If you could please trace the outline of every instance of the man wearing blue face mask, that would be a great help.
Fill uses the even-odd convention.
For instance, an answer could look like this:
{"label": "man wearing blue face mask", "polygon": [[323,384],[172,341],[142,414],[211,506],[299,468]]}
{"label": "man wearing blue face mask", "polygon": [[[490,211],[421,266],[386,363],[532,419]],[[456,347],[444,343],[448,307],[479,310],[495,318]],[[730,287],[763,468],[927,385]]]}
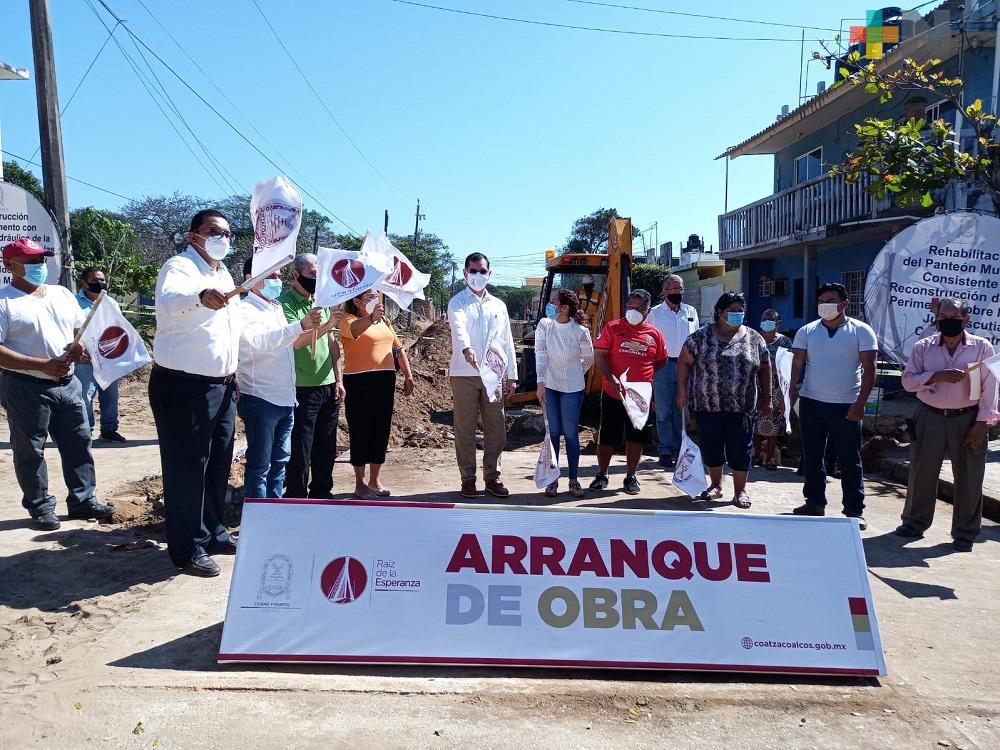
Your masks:
{"label": "man wearing blue face mask", "polygon": [[209,554],[235,554],[237,541],[226,529],[223,520],[234,443],[236,375],[242,322],[240,297],[226,298],[236,285],[222,261],[229,255],[232,236],[227,218],[218,210],[208,209],[196,213],[190,224],[187,249],[165,261],[159,272],[155,291],[156,329],[153,348],[153,365],[149,383],[149,399],[158,435],[162,469],[168,553],[176,566],[192,576],[217,576],[221,570]]}
{"label": "man wearing blue face mask", "polygon": [[48,491],[48,475],[44,455],[45,441],[50,433],[59,452],[68,494],[69,518],[105,519],[113,515],[113,508],[95,500],[95,474],[90,442],[90,434],[80,383],[73,375],[73,370],[83,351],[80,345],[69,346],[85,317],[72,293],[61,286],[47,285],[47,258],[54,254],[30,239],[22,238],[6,245],[2,252],[3,262],[12,275],[12,282],[0,289],[0,400],[6,412],[10,433],[14,470],[22,495],[22,504],[32,517],[32,527],[42,530],[56,530],[61,523],[55,512],[57,501]]}
{"label": "man wearing blue face mask", "polygon": [[[285,469],[289,459],[295,397],[295,366],[292,346],[300,335],[322,325],[322,311],[315,307],[299,320],[289,323],[280,304],[276,300],[283,290],[278,270],[251,289],[241,305],[242,324],[237,375],[239,393],[237,410],[245,425],[247,442],[244,493],[246,498],[279,498],[283,496]],[[244,262],[244,280],[251,279],[252,257]]]}

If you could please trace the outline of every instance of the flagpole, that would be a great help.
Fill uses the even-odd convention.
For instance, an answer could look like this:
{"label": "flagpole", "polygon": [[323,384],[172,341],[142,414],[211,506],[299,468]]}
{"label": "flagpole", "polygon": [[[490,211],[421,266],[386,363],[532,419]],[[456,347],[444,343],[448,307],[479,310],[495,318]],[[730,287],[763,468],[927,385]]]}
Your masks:
{"label": "flagpole", "polygon": [[[68,351],[75,347],[80,341],[84,332],[92,320],[96,311],[107,296],[107,290],[102,290],[96,298],[83,323],[76,333],[73,340],[67,349]],[[54,378],[57,383],[61,378]]]}

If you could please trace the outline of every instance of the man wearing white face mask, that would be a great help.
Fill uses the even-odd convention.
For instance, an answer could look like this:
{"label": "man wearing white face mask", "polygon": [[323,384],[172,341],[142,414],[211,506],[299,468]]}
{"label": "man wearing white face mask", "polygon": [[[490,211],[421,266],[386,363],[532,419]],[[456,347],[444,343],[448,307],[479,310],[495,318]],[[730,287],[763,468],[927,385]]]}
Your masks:
{"label": "man wearing white face mask", "polygon": [[[864,508],[864,486],[861,452],[862,422],[865,404],[874,385],[878,343],[874,330],[864,322],[847,317],[845,313],[849,300],[846,288],[840,283],[823,283],[817,293],[819,319],[800,328],[794,337],[790,397],[792,404],[799,395],[799,416],[803,450],[804,488],[805,503],[792,511],[797,515],[824,516],[826,506],[826,472],[824,459],[828,442],[836,452],[840,464],[844,516],[858,518],[861,529],[865,529]],[[804,379],[799,386],[804,367]]]}
{"label": "man wearing white face mask", "polygon": [[[454,422],[456,455],[461,475],[463,497],[476,498],[476,426],[481,417],[484,435],[483,467],[486,491],[497,497],[508,497],[510,493],[500,480],[499,459],[507,440],[503,396],[513,394],[517,377],[516,356],[506,304],[486,291],[490,272],[489,259],[481,253],[472,253],[465,259],[464,274],[467,287],[452,298],[448,306],[448,318],[451,327],[452,349],[450,372],[454,401]],[[506,360],[506,382],[500,395],[487,393],[480,372],[480,367],[485,365],[487,351],[492,347],[503,352]]]}
{"label": "man wearing white face mask", "polygon": [[[322,311],[315,307],[299,321],[287,322],[282,307],[276,301],[282,290],[280,273],[276,271],[251,289],[241,305],[242,321],[237,378],[239,393],[237,410],[245,425],[247,442],[244,493],[247,498],[282,498],[285,469],[289,459],[295,397],[295,369],[292,345],[298,337],[322,324]],[[245,281],[251,278],[252,257],[246,260],[243,269]]]}
{"label": "man wearing white face mask", "polygon": [[228,255],[232,236],[227,218],[217,210],[209,209],[198,212],[191,221],[187,249],[165,261],[158,275],[155,298],[157,328],[154,339],[152,371],[149,382],[149,397],[159,441],[163,481],[168,551],[174,564],[186,573],[205,577],[218,575],[220,570],[209,553],[235,554],[237,540],[227,532],[223,519],[234,442],[236,375],[242,322],[240,297],[226,298],[235,287],[232,277],[221,261]]}

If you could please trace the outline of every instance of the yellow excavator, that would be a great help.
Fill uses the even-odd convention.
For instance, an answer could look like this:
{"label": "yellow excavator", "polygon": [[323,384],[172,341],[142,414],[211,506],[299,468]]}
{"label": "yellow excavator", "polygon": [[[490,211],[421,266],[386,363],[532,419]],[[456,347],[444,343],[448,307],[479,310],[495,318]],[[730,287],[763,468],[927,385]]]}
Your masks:
{"label": "yellow excavator", "polygon": [[[630,218],[613,218],[609,223],[609,235],[606,253],[591,254],[585,253],[558,255],[548,252],[545,266],[547,274],[539,297],[538,311],[534,325],[526,332],[520,348],[518,391],[506,401],[510,404],[525,404],[536,400],[537,379],[534,351],[534,331],[554,290],[566,287],[580,296],[581,308],[588,316],[592,338],[596,339],[605,322],[622,317],[631,290],[632,252],[632,224]],[[595,364],[586,375],[586,391],[588,396],[599,394],[602,386],[602,377]]]}

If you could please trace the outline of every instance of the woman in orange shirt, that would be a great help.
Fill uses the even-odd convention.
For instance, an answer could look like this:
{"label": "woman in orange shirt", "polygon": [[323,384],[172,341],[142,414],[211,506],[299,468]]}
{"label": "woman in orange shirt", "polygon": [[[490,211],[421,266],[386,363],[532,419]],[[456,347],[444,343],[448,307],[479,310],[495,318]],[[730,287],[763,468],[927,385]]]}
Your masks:
{"label": "woman in orange shirt", "polygon": [[[345,358],[344,365],[345,408],[350,440],[350,460],[355,472],[356,483],[355,494],[359,499],[371,499],[390,496],[391,492],[380,483],[379,476],[388,445],[395,393],[395,374],[394,351],[404,377],[403,394],[410,397],[414,387],[410,366],[405,352],[388,320],[384,316],[384,306],[375,291],[369,290],[344,304],[345,315],[340,323],[341,343]],[[366,465],[369,469],[369,478],[365,480]]]}

